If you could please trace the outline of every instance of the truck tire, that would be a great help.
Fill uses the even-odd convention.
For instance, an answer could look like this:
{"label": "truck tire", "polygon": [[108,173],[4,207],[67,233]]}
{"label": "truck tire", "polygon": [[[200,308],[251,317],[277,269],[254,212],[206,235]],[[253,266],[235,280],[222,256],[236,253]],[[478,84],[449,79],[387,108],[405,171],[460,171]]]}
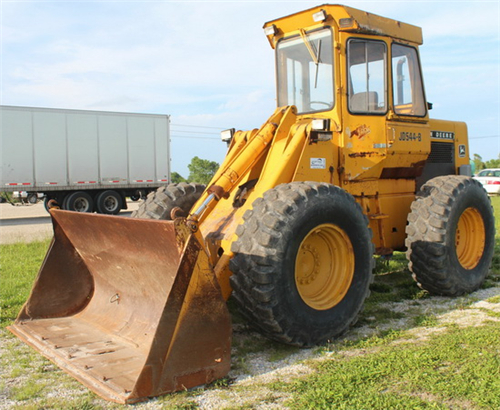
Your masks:
{"label": "truck tire", "polygon": [[326,183],[306,182],[295,182],[280,185],[266,192],[252,204],[252,209],[246,211],[236,231],[238,238],[232,245],[234,256],[230,262],[230,269],[233,274],[230,279],[234,298],[242,314],[250,324],[271,339],[295,346],[309,346],[323,344],[344,333],[356,321],[368,294],[372,277],[374,247],[367,219],[352,196],[340,188]]}
{"label": "truck tire", "polygon": [[456,296],[472,292],[480,287],[488,273],[494,250],[495,223],[491,204],[486,192],[479,182],[469,177],[453,175],[433,178],[422,187],[411,206],[411,212],[408,216],[406,247],[406,254],[413,277],[420,287],[435,295]]}
{"label": "truck tire", "polygon": [[36,193],[31,193],[27,195],[27,200],[29,204],[36,204],[38,201],[38,194]]}
{"label": "truck tire", "polygon": [[171,212],[173,208],[178,207],[183,211],[178,213],[179,216],[187,216],[194,203],[198,200],[205,189],[205,185],[193,183],[186,183],[182,182],[177,184],[170,184],[167,186],[161,187],[149,194],[146,199],[132,215],[133,218],[154,219],[171,220]]}
{"label": "truck tire", "polygon": [[119,213],[122,208],[123,204],[123,199],[121,195],[117,192],[113,190],[106,190],[98,194],[95,201],[96,211],[101,214],[115,215]]}
{"label": "truck tire", "polygon": [[83,191],[77,191],[68,195],[64,200],[64,209],[66,210],[78,212],[85,212],[89,213],[93,212],[94,208],[94,202],[91,196],[87,193]]}

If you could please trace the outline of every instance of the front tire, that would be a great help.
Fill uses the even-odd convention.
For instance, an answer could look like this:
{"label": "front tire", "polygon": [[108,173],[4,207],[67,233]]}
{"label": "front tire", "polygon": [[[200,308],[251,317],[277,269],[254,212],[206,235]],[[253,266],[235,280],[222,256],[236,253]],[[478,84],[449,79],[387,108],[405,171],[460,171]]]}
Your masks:
{"label": "front tire", "polygon": [[495,223],[491,204],[487,194],[479,182],[469,177],[452,175],[433,178],[422,187],[411,207],[411,212],[408,217],[406,246],[408,250],[406,254],[413,277],[420,287],[435,295],[456,296],[475,291],[480,287],[488,273],[494,250]]}
{"label": "front tire", "polygon": [[231,249],[235,254],[230,263],[230,268],[233,274],[230,278],[234,297],[244,317],[255,327],[271,339],[297,346],[308,346],[323,344],[345,332],[355,322],[367,296],[372,278],[373,260],[373,245],[367,219],[353,197],[338,187],[324,183],[306,182],[295,182],[280,185],[266,192],[252,204],[252,209],[245,212],[242,224],[235,230],[238,237]]}

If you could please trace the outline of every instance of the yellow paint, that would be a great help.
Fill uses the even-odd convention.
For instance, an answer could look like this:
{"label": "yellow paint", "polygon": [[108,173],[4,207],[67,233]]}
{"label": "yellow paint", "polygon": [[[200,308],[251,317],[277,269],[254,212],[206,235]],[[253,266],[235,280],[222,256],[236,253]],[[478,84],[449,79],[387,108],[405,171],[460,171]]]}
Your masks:
{"label": "yellow paint", "polygon": [[468,207],[470,208],[465,209],[459,219],[455,236],[457,257],[461,265],[466,269],[474,269],[478,264],[483,254],[485,243],[485,229],[482,217],[476,208]]}

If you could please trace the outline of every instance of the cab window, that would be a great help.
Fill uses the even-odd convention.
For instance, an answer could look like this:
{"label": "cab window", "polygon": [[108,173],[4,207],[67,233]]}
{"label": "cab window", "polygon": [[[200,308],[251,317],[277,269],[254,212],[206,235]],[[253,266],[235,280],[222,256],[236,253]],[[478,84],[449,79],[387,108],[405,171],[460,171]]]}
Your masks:
{"label": "cab window", "polygon": [[299,113],[304,113],[329,110],[334,107],[333,56],[332,31],[328,28],[316,31],[308,32],[303,35],[282,40],[278,43],[277,50],[278,102],[279,106],[295,105]]}
{"label": "cab window", "polygon": [[352,39],[348,41],[347,55],[348,59],[348,105],[350,113],[365,114],[384,114],[387,110],[387,87],[386,82],[387,48],[385,42],[360,39]]}
{"label": "cab window", "polygon": [[399,44],[392,44],[392,70],[393,86],[394,110],[396,114],[414,116],[426,116],[426,107],[417,51],[412,47]]}

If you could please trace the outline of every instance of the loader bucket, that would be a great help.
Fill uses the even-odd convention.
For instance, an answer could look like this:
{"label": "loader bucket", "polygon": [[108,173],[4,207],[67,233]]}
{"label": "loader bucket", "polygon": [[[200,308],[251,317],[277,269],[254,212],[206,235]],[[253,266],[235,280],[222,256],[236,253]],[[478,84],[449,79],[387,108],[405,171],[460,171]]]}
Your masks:
{"label": "loader bucket", "polygon": [[54,230],[54,237],[29,297],[10,331],[44,355],[103,398],[120,403],[132,403],[151,397],[204,384],[225,376],[229,372],[231,329],[230,316],[205,250],[195,234],[183,235],[174,222],[138,219],[61,211],[51,211]]}

